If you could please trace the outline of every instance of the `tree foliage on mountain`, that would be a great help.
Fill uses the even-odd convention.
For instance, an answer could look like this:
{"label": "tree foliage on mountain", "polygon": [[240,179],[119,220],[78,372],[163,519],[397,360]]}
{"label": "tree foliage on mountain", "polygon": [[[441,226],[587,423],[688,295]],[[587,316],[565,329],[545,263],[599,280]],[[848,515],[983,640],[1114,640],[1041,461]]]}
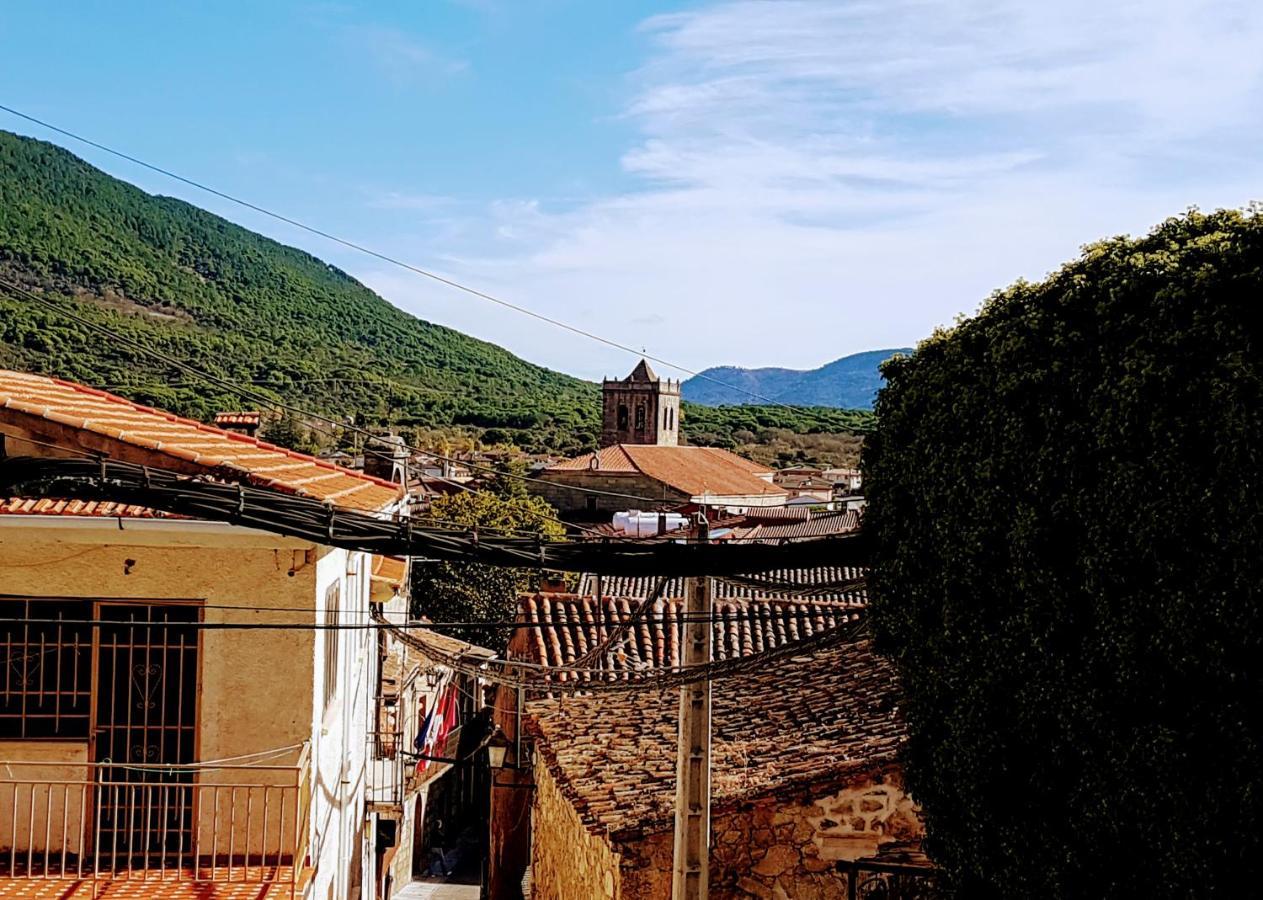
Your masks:
{"label": "tree foliage on mountain", "polygon": [[[540,575],[538,571],[507,568],[483,564],[414,561],[412,568],[412,613],[436,621],[514,621],[517,617],[517,594],[530,588]],[[564,537],[565,528],[555,520],[556,511],[542,498],[528,494],[520,478],[526,471],[521,463],[510,463],[502,474],[493,478],[488,490],[455,493],[436,499],[420,522],[440,528],[482,529],[484,534],[509,533],[556,541]],[[446,634],[502,653],[513,629],[471,626],[444,630]]]}
{"label": "tree foliage on mountain", "polygon": [[899,663],[911,736],[905,759],[908,784],[926,814],[929,850],[964,897],[1230,897],[1263,874],[1263,537],[1263,334],[1256,308],[1263,291],[1263,213],[1189,214],[1169,220],[1142,238],[1101,241],[1040,284],[1020,283],[992,297],[979,315],[925,341],[912,357],[887,363],[876,431],[865,448],[866,529],[876,538],[871,610],[878,643]]}
{"label": "tree foliage on mountain", "polygon": [[[0,131],[0,275],[42,292],[87,319],[222,378],[254,384],[261,393],[338,419],[355,416],[360,424],[480,431],[493,428],[523,450],[571,453],[592,448],[600,426],[598,386],[529,363],[496,346],[416,318],[396,308],[335,267],[178,200],[151,195],[103,173],[58,146]],[[201,419],[250,402],[103,337],[71,319],[0,290],[0,365],[53,374],[116,390],[125,396]],[[775,407],[754,414],[770,426],[844,431],[867,421],[844,411],[786,410]],[[702,427],[724,438],[750,418],[707,411]]]}

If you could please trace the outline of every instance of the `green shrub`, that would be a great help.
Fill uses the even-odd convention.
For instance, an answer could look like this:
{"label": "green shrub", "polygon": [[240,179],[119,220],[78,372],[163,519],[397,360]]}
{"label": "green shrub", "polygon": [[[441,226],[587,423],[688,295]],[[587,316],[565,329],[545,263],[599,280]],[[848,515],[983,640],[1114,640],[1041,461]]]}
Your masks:
{"label": "green shrub", "polygon": [[1041,284],[1019,284],[993,297],[977,315],[884,367],[888,383],[877,403],[878,424],[865,449],[866,527],[876,539],[872,613],[877,640],[901,669],[911,739],[906,754],[907,782],[926,813],[929,850],[964,896],[1011,897],[1235,896],[1238,881],[1256,893],[1263,857],[1263,435],[1263,338],[1255,315],[1263,292],[1263,216],[1256,210],[1175,217],[1140,239],[1119,238],[1096,244]]}

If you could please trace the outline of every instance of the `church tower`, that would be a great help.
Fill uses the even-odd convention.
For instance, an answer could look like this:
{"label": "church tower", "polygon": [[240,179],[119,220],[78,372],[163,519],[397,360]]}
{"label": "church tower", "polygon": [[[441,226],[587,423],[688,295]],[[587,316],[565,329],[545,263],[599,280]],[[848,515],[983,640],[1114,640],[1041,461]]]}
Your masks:
{"label": "church tower", "polygon": [[607,447],[616,444],[644,444],[664,446],[677,446],[679,428],[680,380],[661,380],[643,358],[625,380],[603,380],[603,416],[600,446]]}

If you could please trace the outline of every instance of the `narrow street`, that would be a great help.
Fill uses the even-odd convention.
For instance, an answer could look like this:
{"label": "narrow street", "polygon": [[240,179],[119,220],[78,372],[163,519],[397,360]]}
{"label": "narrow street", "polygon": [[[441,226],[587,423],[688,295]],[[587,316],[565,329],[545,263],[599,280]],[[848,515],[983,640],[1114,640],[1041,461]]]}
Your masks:
{"label": "narrow street", "polygon": [[395,895],[394,900],[478,900],[480,893],[480,887],[475,884],[462,884],[439,881],[415,881]]}

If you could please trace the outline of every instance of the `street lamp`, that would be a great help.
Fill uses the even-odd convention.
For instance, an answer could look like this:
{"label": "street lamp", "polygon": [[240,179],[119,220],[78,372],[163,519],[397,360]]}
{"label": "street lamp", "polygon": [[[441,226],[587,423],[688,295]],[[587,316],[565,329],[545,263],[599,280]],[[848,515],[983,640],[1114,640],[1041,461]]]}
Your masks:
{"label": "street lamp", "polygon": [[497,727],[486,743],[490,769],[497,770],[504,768],[506,754],[511,744],[501,729]]}

